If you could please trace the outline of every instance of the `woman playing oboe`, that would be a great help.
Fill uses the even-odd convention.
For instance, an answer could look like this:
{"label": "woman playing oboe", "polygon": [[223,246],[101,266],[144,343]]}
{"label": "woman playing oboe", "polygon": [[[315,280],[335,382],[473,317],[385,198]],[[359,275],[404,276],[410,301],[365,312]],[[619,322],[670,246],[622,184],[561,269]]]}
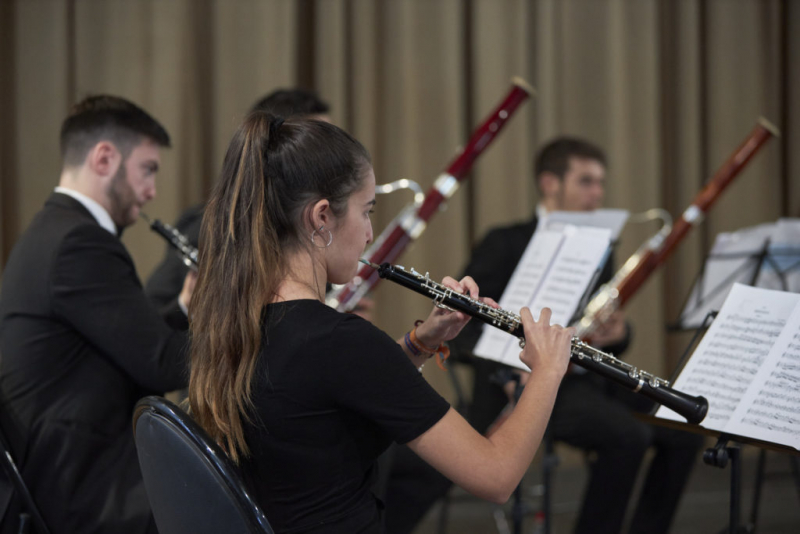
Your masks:
{"label": "woman playing oboe", "polygon": [[[310,120],[286,120],[255,112],[245,120],[229,145],[219,182],[206,210],[200,242],[199,275],[191,309],[192,361],[189,397],[193,415],[239,466],[253,494],[278,532],[378,532],[380,506],[371,491],[376,459],[391,442],[407,443],[418,455],[467,491],[493,502],[505,502],[528,467],[541,440],[559,384],[568,364],[572,330],[549,325],[549,309],[535,322],[527,309],[521,310],[527,344],[519,358],[534,371],[513,414],[491,438],[482,437],[427,384],[417,369],[440,344],[455,337],[468,320],[465,315],[434,308],[425,321],[397,342],[356,315],[339,313],[323,304],[326,283],[345,283],[356,274],[359,257],[373,237],[370,214],[375,203],[375,178],[367,152],[360,143],[334,125]],[[477,298],[479,289],[469,277],[458,282],[446,277],[443,284]]]}

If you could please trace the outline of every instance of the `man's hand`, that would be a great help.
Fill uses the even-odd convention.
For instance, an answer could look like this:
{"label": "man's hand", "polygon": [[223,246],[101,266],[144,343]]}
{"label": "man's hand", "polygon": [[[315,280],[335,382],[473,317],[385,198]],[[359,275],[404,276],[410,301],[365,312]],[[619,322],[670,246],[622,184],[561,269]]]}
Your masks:
{"label": "man's hand", "polygon": [[624,315],[621,310],[616,310],[609,316],[608,320],[599,326],[590,336],[592,345],[599,347],[604,347],[613,345],[623,340],[627,332],[627,329]]}
{"label": "man's hand", "polygon": [[179,306],[188,314],[188,310],[197,279],[197,273],[190,269],[185,278],[181,292],[178,297]]}

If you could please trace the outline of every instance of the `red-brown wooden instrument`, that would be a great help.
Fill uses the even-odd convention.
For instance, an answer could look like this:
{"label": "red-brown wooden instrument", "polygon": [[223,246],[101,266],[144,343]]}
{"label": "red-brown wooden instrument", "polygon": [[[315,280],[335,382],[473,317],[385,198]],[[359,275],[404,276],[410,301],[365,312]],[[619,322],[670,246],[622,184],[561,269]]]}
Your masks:
{"label": "red-brown wooden instrument", "polygon": [[740,172],[762,146],[773,136],[779,135],[778,129],[762,118],[747,138],[723,164],[695,198],[666,236],[657,235],[643,246],[630,258],[608,283],[602,286],[586,307],[584,315],[577,325],[577,335],[585,339],[617,309],[623,306],[635,293],[658,266],[662,264],[678,244],[694,226],[699,225],[722,192]]}
{"label": "red-brown wooden instrument", "polygon": [[[364,257],[374,264],[393,263],[413,240],[418,238],[431,218],[456,191],[471,169],[476,159],[494,139],[522,102],[536,92],[530,86],[520,79],[515,78],[511,89],[502,102],[471,136],[464,149],[460,151],[444,172],[438,177],[420,205],[410,204],[390,223],[365,253]],[[380,278],[376,270],[365,264],[359,270],[355,278],[349,283],[329,291],[326,297],[326,302],[337,310],[345,312],[353,310],[363,296],[376,285]]]}

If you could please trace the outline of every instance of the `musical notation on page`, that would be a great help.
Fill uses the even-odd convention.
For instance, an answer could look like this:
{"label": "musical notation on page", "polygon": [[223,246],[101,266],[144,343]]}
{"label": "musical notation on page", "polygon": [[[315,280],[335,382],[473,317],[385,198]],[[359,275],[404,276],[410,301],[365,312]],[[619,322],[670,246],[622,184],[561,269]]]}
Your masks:
{"label": "musical notation on page", "polygon": [[[676,381],[674,386],[690,394],[703,395],[709,400],[709,412],[701,426],[714,430],[778,443],[800,449],[800,294],[757,288],[736,284],[732,288],[717,317]],[[679,416],[662,407],[655,416],[669,419],[680,420]]]}
{"label": "musical notation on page", "polygon": [[[589,285],[596,275],[608,251],[612,232],[609,228],[582,227],[560,224],[556,229],[544,228],[537,229],[514,272],[499,302],[503,309],[519,311],[522,307],[529,307],[536,319],[544,306],[552,309],[551,324],[568,325]],[[476,355],[494,360],[523,369],[524,365],[519,359],[518,338],[494,328],[485,329],[474,351]]]}

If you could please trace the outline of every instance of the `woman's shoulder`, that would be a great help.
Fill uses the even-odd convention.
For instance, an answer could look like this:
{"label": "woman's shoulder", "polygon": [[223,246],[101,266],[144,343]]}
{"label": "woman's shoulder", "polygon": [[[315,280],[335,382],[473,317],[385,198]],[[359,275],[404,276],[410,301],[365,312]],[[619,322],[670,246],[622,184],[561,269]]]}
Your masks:
{"label": "woman's shoulder", "polygon": [[373,341],[385,338],[391,341],[388,335],[368,321],[354,314],[340,312],[317,300],[308,299],[302,300],[288,301],[270,305],[268,309],[271,322],[284,321],[297,325],[301,325],[307,330],[323,336],[328,336],[350,338],[368,337]]}

